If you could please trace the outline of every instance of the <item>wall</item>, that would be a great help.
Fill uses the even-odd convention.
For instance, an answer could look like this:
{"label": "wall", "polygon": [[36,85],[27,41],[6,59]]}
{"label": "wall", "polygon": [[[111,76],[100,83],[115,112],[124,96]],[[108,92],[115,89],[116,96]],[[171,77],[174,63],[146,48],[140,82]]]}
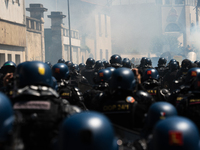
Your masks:
{"label": "wall", "polygon": [[41,34],[36,32],[27,31],[27,60],[30,61],[35,60],[42,61],[41,45]]}
{"label": "wall", "polygon": [[6,22],[0,20],[0,44],[10,45],[15,46],[26,47],[26,27],[22,25],[14,24]]}
{"label": "wall", "polygon": [[25,11],[24,0],[19,0],[19,3],[16,3],[15,0],[0,0],[0,19],[2,19],[17,23],[21,24],[25,24]]}

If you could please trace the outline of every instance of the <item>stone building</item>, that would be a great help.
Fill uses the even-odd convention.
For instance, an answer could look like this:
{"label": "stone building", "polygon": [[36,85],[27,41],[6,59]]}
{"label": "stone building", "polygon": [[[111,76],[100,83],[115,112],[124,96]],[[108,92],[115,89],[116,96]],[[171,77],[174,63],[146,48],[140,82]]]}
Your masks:
{"label": "stone building", "polygon": [[[46,48],[45,52],[46,60],[52,62],[52,63],[56,63],[58,60],[58,59],[62,58],[66,60],[70,60],[70,55],[69,36],[69,29],[63,26],[63,18],[67,17],[61,13],[63,12],[51,12],[51,15],[47,16],[51,19],[51,28],[49,29],[45,29],[45,42]],[[72,49],[73,63],[74,63],[78,64],[83,62],[83,61],[87,55],[87,51],[83,50],[80,49],[80,43],[79,32],[76,30],[71,30],[71,41]]]}
{"label": "stone building", "polygon": [[23,61],[25,61],[26,41],[26,25],[25,8],[24,1],[14,0],[10,1],[6,0],[4,1],[0,1],[0,8],[1,6],[0,13],[0,66],[2,66],[3,65],[5,61],[13,61],[17,63],[18,64]]}
{"label": "stone building", "polygon": [[30,4],[30,8],[27,8],[27,11],[30,11],[30,17],[26,17],[25,14],[25,2],[24,0],[18,1],[20,0],[14,0],[10,1],[6,0],[7,1],[0,1],[0,7],[1,5],[0,14],[0,66],[1,66],[7,61],[12,61],[19,65],[20,62],[34,60],[45,61],[45,56],[44,33],[44,28],[43,26],[44,22],[43,17],[43,13],[48,10],[42,6],[44,5],[38,4]]}
{"label": "stone building", "polygon": [[[166,36],[175,37],[178,41],[180,47],[186,47],[193,44],[191,37],[193,33],[193,28],[197,25],[196,20],[196,0],[112,0],[111,16],[113,48],[119,52],[131,51],[134,53],[135,49],[142,54],[147,53],[152,49],[152,43],[154,39],[158,39],[164,35]],[[167,44],[161,47],[160,51],[165,51],[174,50]]]}
{"label": "stone building", "polygon": [[44,8],[42,4],[30,4],[30,8],[26,8],[26,10],[30,12],[30,17],[26,17],[26,24],[27,30],[26,35],[27,43],[26,60],[32,61],[30,60],[36,60],[45,62],[45,52],[44,33],[44,12],[48,11],[46,10],[48,9]]}

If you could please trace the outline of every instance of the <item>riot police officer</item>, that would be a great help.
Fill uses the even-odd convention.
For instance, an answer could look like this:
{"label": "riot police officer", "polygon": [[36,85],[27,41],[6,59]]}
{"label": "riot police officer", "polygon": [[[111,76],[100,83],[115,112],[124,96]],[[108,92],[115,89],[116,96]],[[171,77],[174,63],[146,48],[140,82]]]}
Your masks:
{"label": "riot police officer", "polygon": [[177,116],[177,111],[175,107],[169,103],[167,102],[157,102],[153,104],[152,104],[148,111],[147,116],[145,119],[145,125],[141,133],[141,135],[140,139],[136,140],[133,145],[134,145],[135,149],[138,150],[142,149],[143,150],[148,149],[149,144],[152,139],[153,130],[156,124],[157,123],[161,120],[163,120],[169,117],[173,116]]}
{"label": "riot police officer", "polygon": [[199,132],[197,128],[193,122],[188,119],[182,117],[174,116],[175,117],[170,117],[157,123],[157,124],[155,127],[153,134],[152,147],[148,149],[159,150],[196,150],[200,149],[199,142]]}
{"label": "riot police officer", "polygon": [[[51,149],[51,142],[57,135],[58,128],[63,118],[76,112],[76,107],[69,105],[68,101],[61,99],[56,91],[52,88],[53,84],[52,79],[52,73],[50,67],[46,64],[42,62],[36,61],[31,62],[25,62],[18,65],[16,73],[16,81],[14,87],[14,96],[12,100],[13,104],[14,111],[19,111],[22,115],[22,121],[18,124],[20,124],[20,136],[23,141],[25,149],[35,150],[36,149],[43,150],[47,149]],[[64,65],[66,64],[60,63]]]}
{"label": "riot police officer", "polygon": [[167,89],[163,89],[161,88],[161,84],[159,80],[159,75],[157,70],[155,69],[147,69],[144,73],[142,79],[142,84],[143,86],[154,99],[156,101],[164,101],[168,100],[165,98],[167,97],[171,94],[170,93]]}
{"label": "riot police officer", "polygon": [[173,86],[175,86],[174,83],[175,78],[178,71],[178,69],[179,67],[177,62],[176,61],[172,61],[169,66],[170,70],[167,72],[163,78],[163,80],[162,87],[170,90],[171,93],[174,89],[175,89],[177,88]]}
{"label": "riot police officer", "polygon": [[62,57],[61,59],[59,59],[57,63],[65,63],[65,61]]}
{"label": "riot police officer", "polygon": [[109,84],[110,92],[102,93],[99,94],[93,99],[92,104],[93,109],[96,110],[103,112],[113,123],[130,129],[137,128],[137,129],[142,127],[143,125],[144,114],[148,111],[148,109],[153,102],[153,100],[151,96],[146,92],[142,91],[137,91],[133,92],[137,84],[135,79],[134,74],[130,69],[126,68],[117,68],[113,73],[110,80]]}
{"label": "riot police officer", "polygon": [[79,87],[79,84],[89,84],[86,78],[80,74],[79,75],[79,70],[80,70],[78,65],[77,64],[73,64],[70,68],[70,74],[69,72],[70,79],[69,80],[69,84],[74,87]]}
{"label": "riot police officer", "polygon": [[80,68],[79,73],[81,73],[84,68],[85,70],[85,64],[84,63],[80,63],[79,66],[79,70]]}
{"label": "riot police officer", "polygon": [[118,148],[117,140],[115,138],[114,130],[112,126],[110,121],[103,115],[99,113],[95,112],[84,112],[77,114],[73,115],[70,117],[65,119],[61,127],[60,132],[59,141],[61,149],[62,150],[81,150],[79,149],[88,150],[117,150]]}
{"label": "riot police officer", "polygon": [[110,63],[112,67],[117,68],[122,67],[122,59],[120,55],[115,54],[113,55],[112,55],[110,59]]}
{"label": "riot police officer", "polygon": [[156,67],[156,69],[158,72],[161,79],[161,81],[164,75],[165,75],[167,71],[165,70],[167,70],[165,66],[166,66],[167,61],[166,58],[162,57],[160,59],[159,57],[158,63],[158,67]]}
{"label": "riot police officer", "polygon": [[69,75],[69,71],[67,65],[66,65],[62,63],[56,63],[52,68],[52,74],[56,79],[58,83],[58,92],[61,98],[68,100],[70,104],[78,106],[82,108],[82,109],[86,109],[85,104],[84,106],[84,101],[82,93],[78,87],[70,86],[69,80],[70,76]]}
{"label": "riot police officer", "polygon": [[128,58],[124,58],[122,62],[123,67],[130,68],[131,70],[132,67],[131,62]]}
{"label": "riot police officer", "polygon": [[81,75],[85,77],[88,81],[90,85],[94,85],[93,79],[95,75],[94,73],[94,69],[95,61],[93,58],[88,58],[86,62],[86,65],[85,69],[82,70]]}
{"label": "riot police officer", "polygon": [[103,61],[104,66],[105,68],[110,67],[111,67],[111,66],[108,61],[104,60],[106,61]]}
{"label": "riot police officer", "polygon": [[87,108],[90,109],[91,109],[92,106],[91,105],[93,98],[98,94],[104,91],[105,93],[106,91],[104,90],[107,90],[109,86],[109,84],[108,84],[112,74],[112,71],[108,69],[101,69],[103,70],[99,70],[94,82],[95,82],[95,87],[94,85],[92,89],[86,91],[83,95],[85,102]]}
{"label": "riot police officer", "polygon": [[186,75],[189,69],[192,68],[192,62],[190,60],[186,59],[184,59],[181,64],[181,67],[177,73],[175,79],[178,79],[184,75]]}

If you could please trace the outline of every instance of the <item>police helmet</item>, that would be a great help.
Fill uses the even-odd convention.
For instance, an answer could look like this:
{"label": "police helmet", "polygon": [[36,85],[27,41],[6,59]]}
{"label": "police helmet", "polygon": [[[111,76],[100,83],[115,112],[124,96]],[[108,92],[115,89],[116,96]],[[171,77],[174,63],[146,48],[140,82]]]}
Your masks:
{"label": "police helmet", "polygon": [[99,70],[98,73],[97,81],[98,83],[101,82],[108,82],[110,80],[112,73],[110,70],[106,69],[101,69],[103,70]]}
{"label": "police helmet", "polygon": [[110,84],[109,85],[111,89],[115,89],[130,90],[130,91],[134,89],[136,84],[136,82],[134,74],[130,69],[122,67],[117,69],[113,72],[110,80]]}
{"label": "police helmet", "polygon": [[142,60],[141,58],[140,63],[141,67],[144,67],[146,59],[148,58],[146,57],[142,57]]}
{"label": "police helmet", "polygon": [[190,83],[188,84],[192,83],[192,80],[193,82],[195,78],[196,79],[198,74],[200,74],[200,68],[190,68],[192,69],[188,70],[185,80],[185,84],[186,84]]}
{"label": "police helmet", "polygon": [[61,59],[59,59],[57,63],[65,63],[65,61],[62,57]]}
{"label": "police helmet", "polygon": [[48,65],[49,65],[50,68],[52,68],[52,66],[51,62],[47,61],[48,62],[44,62]]}
{"label": "police helmet", "polygon": [[68,67],[69,70],[73,64],[73,62],[71,61],[66,61],[65,63]]}
{"label": "police helmet", "polygon": [[172,59],[171,58],[170,63],[173,62],[178,62],[174,59]]}
{"label": "police helmet", "polygon": [[104,68],[104,65],[102,61],[101,60],[97,60],[99,61],[96,61],[95,65],[95,69],[98,69],[96,70]]}
{"label": "police helmet", "polygon": [[107,67],[109,68],[105,68],[109,70],[113,73],[116,69],[117,68],[111,67]]}
{"label": "police helmet", "polygon": [[17,66],[17,72],[16,70],[18,82],[18,87],[21,88],[25,86],[32,85],[42,85],[52,87],[53,82],[52,81],[52,73],[50,67],[46,64],[42,62],[38,61],[29,61],[22,63]]}
{"label": "police helmet", "polygon": [[143,81],[145,81],[149,79],[152,79],[159,80],[159,74],[157,70],[152,68],[148,69],[146,69],[144,74],[143,77]]}
{"label": "police helmet", "polygon": [[147,58],[146,60],[145,58],[144,67],[151,67],[152,66],[152,62],[150,58]]}
{"label": "police helmet", "polygon": [[166,118],[171,116],[175,116],[177,115],[177,111],[175,107],[171,104],[167,102],[157,102],[153,104],[152,104],[149,109],[148,111],[147,118],[147,124],[148,128],[154,129],[153,128],[158,121],[161,120],[166,119]]}
{"label": "police helmet", "polygon": [[52,68],[52,73],[54,77],[55,77],[57,81],[60,81],[62,79],[68,79],[69,75],[69,70],[66,64],[60,63],[55,64]]}
{"label": "police helmet", "polygon": [[122,62],[123,67],[130,68],[131,68],[131,62],[128,58],[124,58]]}
{"label": "police helmet", "polygon": [[11,61],[6,61],[8,62],[5,62],[1,69],[1,71],[3,74],[10,73],[14,73],[16,68],[17,67],[15,63]]}
{"label": "police helmet", "polygon": [[106,61],[103,61],[103,63],[105,67],[106,68],[110,66],[108,61],[104,60]]}
{"label": "police helmet", "polygon": [[172,71],[173,71],[178,69],[179,67],[178,63],[176,61],[172,61],[172,63],[171,61],[169,67],[171,72]]}
{"label": "police helmet", "polygon": [[85,68],[85,64],[84,63],[80,63],[79,66],[80,70],[83,70]]}
{"label": "police helmet", "polygon": [[174,117],[170,117],[157,123],[154,129],[153,136],[153,149],[156,150],[196,150],[200,149],[199,142],[199,132],[196,126],[193,122],[188,119],[183,117],[173,116]]}
{"label": "police helmet", "polygon": [[81,149],[86,150],[114,150],[118,147],[115,139],[114,132],[113,128],[110,121],[103,115],[99,113],[95,112],[83,112],[72,115],[68,118],[65,119],[61,127],[59,137],[59,141],[61,148],[61,150],[79,150]]}
{"label": "police helmet", "polygon": [[76,64],[74,64],[70,67],[70,71],[75,72],[79,72],[80,70],[78,65]]}
{"label": "police helmet", "polygon": [[158,67],[162,67],[160,66],[164,67],[166,65],[167,61],[167,59],[163,57],[161,57],[160,59],[159,57],[158,63]]}
{"label": "police helmet", "polygon": [[115,54],[111,56],[110,60],[111,66],[116,67],[121,67],[122,61],[122,59],[120,55]]}
{"label": "police helmet", "polygon": [[197,60],[193,63],[198,64],[200,61],[199,60]]}
{"label": "police helmet", "polygon": [[181,66],[183,69],[187,69],[187,70],[191,68],[192,64],[192,62],[188,59],[184,59],[182,62]]}
{"label": "police helmet", "polygon": [[92,58],[88,58],[86,62],[86,66],[93,67],[95,64],[95,60]]}
{"label": "police helmet", "polygon": [[13,127],[14,117],[14,113],[12,107],[12,106],[8,97],[2,93],[0,91],[0,144],[1,142],[5,142],[9,140],[10,140],[11,136],[11,132]]}

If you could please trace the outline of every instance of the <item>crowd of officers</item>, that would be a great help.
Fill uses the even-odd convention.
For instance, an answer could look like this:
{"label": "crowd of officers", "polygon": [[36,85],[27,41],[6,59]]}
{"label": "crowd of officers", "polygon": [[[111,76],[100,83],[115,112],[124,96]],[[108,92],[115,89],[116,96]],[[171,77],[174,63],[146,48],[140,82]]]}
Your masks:
{"label": "crowd of officers", "polygon": [[119,55],[112,55],[109,62],[100,60],[96,61],[92,58],[87,58],[86,65],[82,63],[78,65],[60,58],[57,63],[52,66],[50,62],[30,61],[24,62],[17,65],[11,61],[6,62],[0,69],[0,131],[0,149],[3,150],[127,150],[200,150],[199,138],[200,120],[200,61],[192,62],[185,58],[181,63],[173,59],[168,61],[164,58],[160,58],[157,67],[153,68],[151,59],[144,57],[141,60],[140,65],[135,65],[127,58],[122,59]]}

